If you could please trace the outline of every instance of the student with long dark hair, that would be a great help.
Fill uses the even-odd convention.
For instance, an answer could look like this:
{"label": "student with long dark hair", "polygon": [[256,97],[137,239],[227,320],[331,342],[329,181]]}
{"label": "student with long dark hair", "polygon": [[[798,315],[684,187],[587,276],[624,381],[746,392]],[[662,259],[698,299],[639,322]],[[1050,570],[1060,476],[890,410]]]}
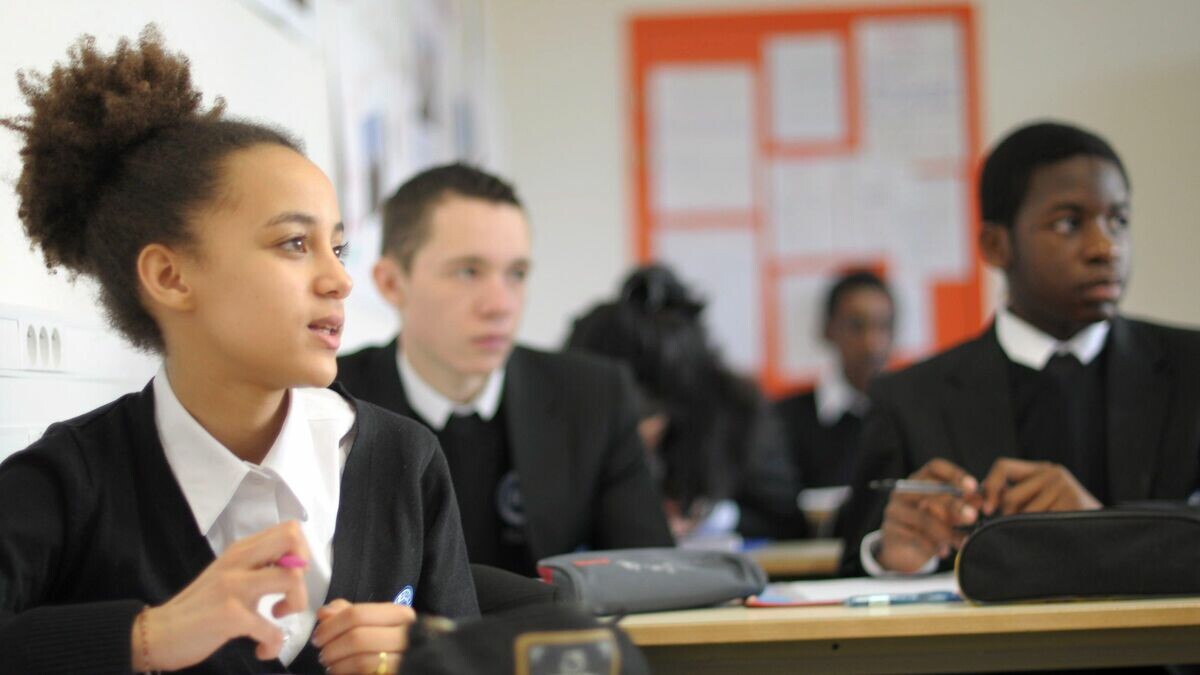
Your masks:
{"label": "student with long dark hair", "polygon": [[350,278],[339,260],[345,245],[335,193],[327,178],[286,135],[269,127],[224,118],[221,103],[205,111],[184,57],[166,51],[157,33],[148,27],[136,46],[122,40],[111,54],[99,52],[90,38],[81,39],[48,77],[20,77],[30,114],[3,122],[23,137],[19,218],[49,267],[95,279],[110,323],[136,346],[161,354],[164,365],[146,388],[77,418],[51,426],[39,441],[0,464],[0,671],[118,673],[191,668],[191,672],[396,672],[415,610],[462,617],[478,613],[447,465],[433,436],[419,425],[331,389]]}
{"label": "student with long dark hair", "polygon": [[617,300],[597,305],[574,322],[566,349],[589,352],[628,362],[634,371],[642,401],[640,432],[651,455],[651,465],[664,495],[664,506],[677,538],[697,530],[735,530],[749,536],[796,537],[805,535],[806,525],[796,503],[800,483],[791,468],[781,426],[754,383],[731,372],[712,345],[700,317],[705,304],[664,265],[651,265],[635,269],[624,283]]}

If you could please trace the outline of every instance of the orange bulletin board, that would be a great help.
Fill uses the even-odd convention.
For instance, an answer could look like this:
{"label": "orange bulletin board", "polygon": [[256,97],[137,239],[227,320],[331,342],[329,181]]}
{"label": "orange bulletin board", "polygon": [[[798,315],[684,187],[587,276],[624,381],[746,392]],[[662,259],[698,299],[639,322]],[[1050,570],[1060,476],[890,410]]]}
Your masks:
{"label": "orange bulletin board", "polygon": [[827,11],[775,11],[633,17],[629,22],[635,255],[639,261],[659,260],[669,264],[710,299],[706,315],[716,341],[733,367],[758,375],[766,391],[777,394],[812,382],[826,358],[819,338],[821,305],[830,277],[850,267],[866,267],[883,273],[895,290],[899,311],[897,357],[913,359],[976,334],[982,322],[981,269],[975,238],[976,189],[974,174],[980,150],[980,120],[974,15],[968,4],[931,7],[893,7]]}

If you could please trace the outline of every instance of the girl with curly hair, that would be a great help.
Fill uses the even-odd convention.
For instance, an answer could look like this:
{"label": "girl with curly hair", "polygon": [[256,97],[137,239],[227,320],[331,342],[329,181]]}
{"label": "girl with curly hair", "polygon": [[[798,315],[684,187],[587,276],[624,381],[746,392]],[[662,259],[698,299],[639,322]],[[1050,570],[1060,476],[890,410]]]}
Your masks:
{"label": "girl with curly hair", "polygon": [[0,465],[0,671],[119,673],[187,669],[191,672],[396,672],[415,610],[455,617],[478,613],[449,473],[433,436],[419,425],[330,388],[351,280],[340,261],[346,245],[333,186],[291,138],[273,128],[225,117],[221,100],[205,111],[184,57],[168,52],[152,26],[133,44],[123,40],[107,55],[83,37],[48,76],[18,76],[30,113],[2,122],[23,137],[19,218],[49,268],[94,279],[106,317],[135,346],[161,354],[163,366],[146,388],[72,420],[52,425],[41,439]]}

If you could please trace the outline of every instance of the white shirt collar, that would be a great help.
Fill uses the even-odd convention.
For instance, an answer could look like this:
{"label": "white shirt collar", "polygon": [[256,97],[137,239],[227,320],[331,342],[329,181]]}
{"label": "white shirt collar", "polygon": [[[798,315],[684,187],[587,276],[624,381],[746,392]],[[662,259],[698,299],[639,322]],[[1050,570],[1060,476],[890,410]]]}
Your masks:
{"label": "white shirt collar", "polygon": [[1103,350],[1110,327],[1109,321],[1096,322],[1079,331],[1068,340],[1061,341],[1043,332],[1005,308],[997,314],[995,324],[997,338],[1003,351],[1010,360],[1035,370],[1042,370],[1052,357],[1057,354],[1071,353],[1084,365],[1091,363]]}
{"label": "white shirt collar", "polygon": [[491,372],[483,388],[473,400],[465,404],[460,404],[444,396],[418,374],[404,354],[402,347],[397,347],[397,366],[406,397],[413,410],[438,431],[444,428],[452,414],[468,415],[476,412],[483,420],[491,420],[497,412],[501,401],[506,368],[502,367]]}
{"label": "white shirt collar", "polygon": [[845,377],[840,361],[835,358],[835,362],[821,372],[814,394],[818,419],[823,426],[831,426],[837,423],[848,411],[860,417],[864,416],[871,403],[867,396],[853,387]]}
{"label": "white shirt collar", "polygon": [[339,503],[342,470],[354,439],[355,409],[351,403],[332,390],[310,388],[290,389],[287,394],[287,412],[280,432],[259,466],[239,459],[215,439],[189,414],[174,394],[164,368],[153,379],[156,425],[167,461],[200,529],[218,557],[231,543],[288,520],[299,521],[311,555],[305,577],[309,608],[278,619],[270,611],[281,595],[269,593],[258,600],[258,612],[283,630],[285,641],[278,657],[287,665],[298,655],[316,623],[316,613],[326,597],[332,576],[334,531]]}
{"label": "white shirt collar", "polygon": [[[352,407],[325,404],[325,390],[312,390],[313,396],[302,395],[310,390],[289,390],[288,411],[280,433],[259,467],[238,458],[203,428],[181,404],[172,390],[165,369],[160,368],[153,381],[156,424],[165,455],[202,533],[206,536],[230,503],[246,475],[254,470],[278,475],[300,507],[303,520],[316,511],[324,514],[336,512],[341,470],[348,447],[338,447],[353,425],[355,416]],[[319,448],[313,439],[316,427],[331,425],[331,433],[320,434],[325,440]]]}

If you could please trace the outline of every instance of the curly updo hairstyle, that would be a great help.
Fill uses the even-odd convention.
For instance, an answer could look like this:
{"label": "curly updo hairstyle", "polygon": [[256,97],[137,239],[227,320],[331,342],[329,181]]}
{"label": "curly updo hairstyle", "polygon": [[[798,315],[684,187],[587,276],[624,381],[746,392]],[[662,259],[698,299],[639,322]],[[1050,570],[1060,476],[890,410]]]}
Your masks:
{"label": "curly updo hairstyle", "polygon": [[162,333],[141,301],[136,263],[140,250],[153,243],[186,248],[195,241],[188,225],[189,216],[219,197],[222,161],[229,153],[258,144],[276,144],[301,152],[299,144],[280,131],[257,124],[223,118],[224,101],[218,98],[210,109],[202,109],[202,95],[192,85],[188,58],[167,51],[155,26],[144,28],[135,46],[122,38],[110,55],[98,51],[93,37],[84,35],[69,49],[67,63],[56,63],[49,75],[18,73],[19,87],[30,109],[27,115],[0,120],[1,124],[23,136],[22,171],[17,185],[18,215],[33,246],[41,249],[48,270],[66,269],[73,275],[91,276],[100,284],[100,299],[110,323],[140,349],[163,351]]}

